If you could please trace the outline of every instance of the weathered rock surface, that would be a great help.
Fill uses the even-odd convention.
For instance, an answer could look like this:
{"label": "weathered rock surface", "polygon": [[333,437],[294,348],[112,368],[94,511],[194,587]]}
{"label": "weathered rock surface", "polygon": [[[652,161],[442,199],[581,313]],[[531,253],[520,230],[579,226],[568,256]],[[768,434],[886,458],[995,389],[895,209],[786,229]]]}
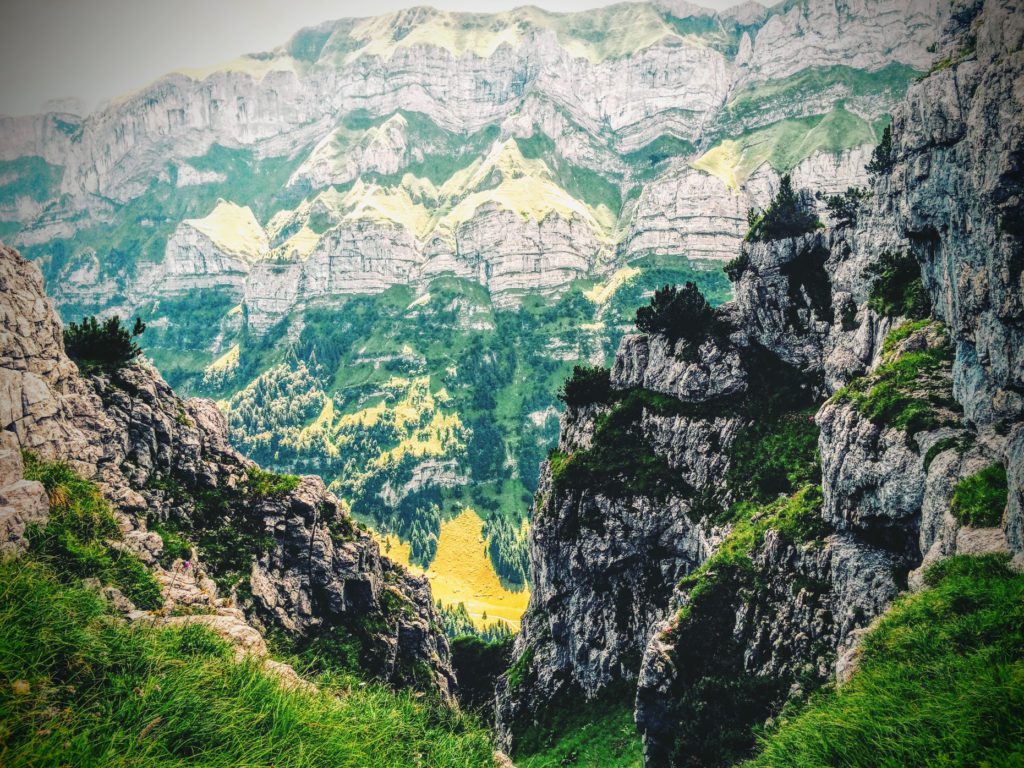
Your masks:
{"label": "weathered rock surface", "polygon": [[[4,335],[0,371],[5,387],[0,406],[4,421],[0,449],[0,518],[3,548],[17,547],[26,523],[46,521],[45,494],[39,484],[21,481],[20,449],[31,450],[47,460],[64,460],[98,483],[117,514],[127,545],[158,573],[168,604],[210,608],[213,618],[202,618],[242,647],[264,647],[257,627],[278,628],[300,644],[336,627],[368,627],[360,637],[375,674],[393,683],[429,686],[448,696],[454,685],[446,639],[439,633],[429,586],[383,556],[375,539],[357,527],[319,478],[303,477],[295,489],[258,494],[248,489],[255,466],[228,445],[226,420],[210,400],[181,400],[146,363],[131,364],[114,373],[83,378],[64,353],[61,326],[44,292],[39,270],[10,249],[0,250],[0,316]],[[146,526],[155,521],[198,535],[198,524],[240,534],[239,546],[248,546],[245,531],[256,541],[250,573],[236,582],[230,595],[217,596],[218,560],[205,558],[202,547],[183,578],[180,562],[169,572],[156,563],[164,542]]]}
{"label": "weathered rock surface", "polygon": [[[840,137],[838,149],[815,145],[791,164],[797,182],[830,193],[864,182],[863,164],[873,139],[870,123],[888,112],[912,72],[926,70],[934,56],[926,48],[937,27],[937,0],[859,0],[839,8],[830,0],[749,13],[740,8],[718,14],[690,5],[636,3],[563,16],[528,7],[501,14],[467,16],[419,8],[366,19],[345,19],[298,32],[285,46],[201,71],[177,71],[84,117],[61,112],[0,120],[0,159],[19,163],[46,161],[53,175],[29,194],[15,192],[0,216],[20,225],[14,242],[52,256],[61,241],[93,225],[115,223],[141,209],[138,225],[144,232],[159,225],[167,206],[154,191],[154,182],[176,200],[170,235],[161,235],[153,256],[95,274],[93,296],[84,296],[71,276],[88,248],[75,243],[60,252],[59,304],[73,306],[82,300],[127,314],[153,299],[216,286],[242,295],[253,331],[263,333],[290,310],[356,293],[378,293],[395,284],[422,284],[450,271],[485,285],[500,306],[515,304],[524,293],[556,293],[581,276],[599,275],[648,254],[717,259],[732,257],[745,231],[747,207],[765,204],[778,179],[777,160],[739,170],[741,149],[727,150],[724,162],[693,165],[708,150],[787,121],[843,113],[860,128]],[[291,269],[270,269],[237,256],[177,218],[181,209],[206,217],[210,190],[252,205],[249,176],[268,160],[289,170],[263,207],[280,212],[276,197],[301,207],[322,191],[375,190],[351,198],[340,221],[281,228],[276,215],[260,221],[273,242],[259,261],[290,262]],[[504,168],[465,195],[454,195],[459,176],[513,139],[540,143],[540,155],[528,172]],[[864,94],[841,77],[820,87],[799,86],[800,75],[840,63],[871,83]],[[439,237],[430,227],[457,210],[458,225]],[[10,184],[23,181],[19,165]],[[891,67],[902,68],[889,86]]]}
{"label": "weathered rock surface", "polygon": [[0,431],[0,554],[13,554],[24,548],[26,531],[29,525],[45,526],[49,517],[49,501],[44,487],[38,482],[25,480],[23,476],[24,469],[20,446],[15,435],[7,431]]}
{"label": "weathered rock surface", "polygon": [[[622,528],[625,503],[610,504],[579,489],[559,493],[547,483],[530,548],[535,597],[514,653],[529,673],[515,690],[499,686],[497,706],[502,737],[510,744],[530,722],[519,701],[537,716],[568,689],[592,699],[615,683],[636,681],[636,717],[649,767],[705,758],[695,726],[701,696],[712,696],[719,715],[711,726],[738,740],[714,747],[740,756],[753,745],[748,730],[830,677],[846,681],[856,668],[856,646],[872,619],[882,613],[902,589],[921,587],[927,565],[954,554],[1004,553],[1023,564],[1024,460],[1020,371],[1022,312],[1020,158],[1024,12],[1009,0],[954,2],[940,52],[949,61],[914,86],[893,114],[893,168],[873,182],[873,197],[859,208],[856,224],[786,240],[744,245],[735,266],[735,304],[718,310],[732,330],[728,345],[740,360],[753,345],[813,376],[821,461],[821,503],[809,532],[771,523],[748,551],[749,567],[736,565],[735,555],[714,559],[730,530],[712,530],[709,518],[688,523],[681,540],[693,544],[682,564],[687,573],[709,561],[711,565],[673,590],[651,590],[652,605],[638,607],[630,576],[622,573],[623,552],[630,552],[634,579],[663,565],[680,572],[679,558],[650,546],[639,514]],[[707,368],[712,342],[705,343],[699,363],[682,361],[664,338],[626,338],[611,370],[614,388],[641,387],[672,396],[684,407],[731,392],[746,397],[741,365],[730,364],[727,349]],[[712,426],[719,443],[687,419],[644,414],[650,446],[698,490],[728,472],[729,461],[728,417]],[[872,385],[900,355],[948,349],[948,359],[920,373],[912,395],[931,405],[933,415],[911,431],[871,413],[839,389],[852,382]],[[887,252],[915,255],[939,325],[923,323],[883,347],[883,340],[905,320],[880,316],[869,302],[874,278],[865,269]],[[965,527],[950,511],[955,484],[997,461],[1007,468],[1009,491],[1006,510],[998,527]],[[601,653],[580,653],[571,638],[594,632],[583,617],[606,614],[628,600],[633,614],[662,618],[644,624],[649,634],[641,664],[631,667],[636,639],[624,644],[614,627],[590,639]],[[601,571],[610,549],[589,543],[607,518],[615,528],[615,582],[600,584],[564,571],[567,562],[588,573]],[[570,409],[563,420],[562,452],[589,447],[596,412]],[[599,503],[588,527],[556,526],[569,512]],[[675,502],[650,504],[658,518],[686,519]],[[635,534],[632,551],[621,538]]]}

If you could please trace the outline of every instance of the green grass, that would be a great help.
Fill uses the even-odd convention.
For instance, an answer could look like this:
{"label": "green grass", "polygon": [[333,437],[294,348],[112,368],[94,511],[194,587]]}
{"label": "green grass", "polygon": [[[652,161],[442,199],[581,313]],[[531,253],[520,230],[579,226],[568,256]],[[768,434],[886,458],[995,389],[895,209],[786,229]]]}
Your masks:
{"label": "green grass", "polygon": [[246,469],[246,479],[243,486],[243,492],[258,499],[271,498],[280,498],[292,492],[298,488],[301,479],[295,475],[278,473],[253,466]]}
{"label": "green grass", "polygon": [[526,159],[539,159],[544,161],[552,170],[559,184],[572,196],[595,208],[602,205],[616,215],[620,212],[622,202],[619,186],[593,170],[576,165],[558,155],[554,142],[545,134],[537,132],[527,139],[515,139],[520,151]]}
{"label": "green grass", "polygon": [[692,142],[677,137],[670,134],[665,134],[639,149],[623,155],[623,159],[635,169],[638,177],[645,180],[654,178],[659,172],[665,169],[667,161],[675,157],[685,157],[693,154],[695,148]]}
{"label": "green grass", "polygon": [[434,768],[475,768],[490,765],[492,748],[487,732],[475,721],[430,701],[344,676],[322,677],[320,692],[286,691],[255,662],[234,663],[228,646],[205,628],[193,625],[169,630],[125,623],[113,616],[99,595],[61,582],[47,566],[24,559],[0,562],[0,738],[5,766],[116,768],[271,766],[277,768],[430,766]]}
{"label": "green grass", "polygon": [[[836,402],[850,402],[867,418],[876,424],[905,431],[910,439],[918,432],[956,423],[955,414],[960,410],[951,393],[951,371],[952,352],[945,329],[939,322],[922,321],[902,325],[890,333],[883,343],[883,362],[870,374],[852,381],[833,396]],[[898,353],[897,345],[913,333],[925,333],[926,348]]]}
{"label": "green grass", "polygon": [[163,548],[158,560],[164,568],[170,568],[176,559],[190,560],[192,548],[190,543],[177,531],[171,530],[165,525],[155,520],[148,523],[148,530],[159,535],[163,543]]}
{"label": "green grass", "polygon": [[525,679],[531,673],[534,654],[534,647],[528,647],[526,651],[521,655],[509,669],[507,674],[507,678],[509,690],[513,691],[520,687]]}
{"label": "green grass", "polygon": [[[670,495],[688,496],[693,490],[669,466],[665,458],[655,453],[639,428],[644,410],[657,413],[674,411],[679,401],[669,396],[645,390],[634,389],[616,393],[616,401],[610,411],[598,417],[590,447],[567,455],[555,450],[549,456],[553,485],[558,492],[598,493],[613,499],[631,495],[649,495],[660,499]],[[585,520],[588,526],[601,526],[601,520]]]}
{"label": "green grass", "polygon": [[734,188],[741,185],[766,161],[779,173],[791,170],[802,161],[819,151],[837,154],[849,148],[877,142],[873,125],[839,105],[826,114],[802,118],[791,118],[733,136],[723,136],[712,148],[693,163],[694,167],[717,176]]}
{"label": "green grass", "polygon": [[777,110],[781,104],[793,104],[822,93],[831,88],[842,88],[847,95],[854,97],[886,97],[894,101],[902,97],[908,85],[921,73],[903,64],[892,63],[882,69],[872,72],[841,65],[826,67],[807,68],[789,77],[772,81],[742,90],[731,98],[726,108],[731,119],[739,121],[755,118],[761,112]]}
{"label": "green grass", "polygon": [[687,605],[680,610],[680,618],[685,619],[690,611],[690,607],[713,587],[718,573],[725,569],[735,569],[752,573],[754,566],[751,556],[763,543],[765,535],[769,530],[777,530],[784,539],[793,542],[813,541],[825,532],[825,526],[821,518],[822,491],[819,485],[808,484],[788,495],[766,504],[744,501],[734,505],[730,512],[732,528],[713,555],[694,571],[680,580],[679,587],[689,590]]}
{"label": "green grass", "polygon": [[643,765],[642,746],[633,718],[632,696],[626,695],[620,697],[608,696],[596,702],[576,702],[577,710],[558,723],[557,734],[540,748],[528,754],[516,754],[516,768],[639,768]]}
{"label": "green grass", "polygon": [[778,728],[763,739],[760,753],[747,767],[806,768],[831,765],[853,768],[896,768],[902,766],[1018,766],[1024,764],[1024,575],[1011,572],[999,556],[950,558],[935,565],[926,573],[927,590],[901,598],[863,641],[859,669],[845,686],[815,695],[803,711],[781,719]]}
{"label": "green grass", "polygon": [[957,520],[966,525],[981,527],[994,527],[1000,525],[1007,504],[1008,492],[1007,472],[1004,464],[996,462],[991,464],[974,474],[959,481],[955,486],[951,504],[951,512]]}
{"label": "green grass", "polygon": [[868,306],[878,314],[887,317],[906,317],[912,319],[926,319],[930,313],[931,299],[922,282],[920,267],[915,257],[908,253],[882,253],[877,262],[869,265],[865,272],[865,276],[872,279],[869,297]]}
{"label": "green grass", "polygon": [[762,422],[756,422],[738,436],[730,448],[731,463],[725,475],[726,486],[733,491],[733,497],[761,503],[771,502],[781,493],[788,493],[808,483],[820,482],[820,463],[818,453],[819,430],[814,420],[815,409],[807,409]]}
{"label": "green grass", "polygon": [[82,478],[64,462],[43,462],[27,451],[24,455],[24,478],[42,483],[49,497],[51,515],[44,529],[30,529],[28,535],[30,552],[68,581],[92,576],[118,588],[141,609],[154,609],[162,606],[162,596],[158,584],[137,556],[112,545],[121,535],[109,506],[94,483]]}

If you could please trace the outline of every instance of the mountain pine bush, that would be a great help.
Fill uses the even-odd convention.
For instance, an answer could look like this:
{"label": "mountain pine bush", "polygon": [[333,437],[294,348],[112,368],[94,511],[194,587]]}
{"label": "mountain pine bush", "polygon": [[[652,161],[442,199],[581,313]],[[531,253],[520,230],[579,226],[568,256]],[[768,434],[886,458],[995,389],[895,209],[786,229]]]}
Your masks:
{"label": "mountain pine bush", "polygon": [[127,365],[139,356],[143,350],[133,341],[146,330],[145,324],[137,317],[131,331],[121,324],[120,317],[115,315],[101,322],[95,316],[87,316],[79,323],[71,322],[64,330],[65,351],[79,366],[83,373],[112,372]]}
{"label": "mountain pine bush", "polygon": [[885,127],[880,141],[873,151],[871,159],[865,168],[869,175],[874,177],[888,173],[894,166],[891,124]]}
{"label": "mountain pine bush", "polygon": [[795,237],[812,232],[821,226],[812,206],[805,202],[793,187],[790,174],[782,175],[778,191],[765,211],[759,214],[753,210],[748,212],[749,229],[745,239],[751,242],[761,242],[785,238]]}
{"label": "mountain pine bush", "polygon": [[566,380],[557,393],[557,397],[569,407],[579,407],[592,404],[606,403],[611,393],[610,372],[608,368],[583,365],[576,365],[570,378]]}
{"label": "mountain pine bush", "polygon": [[644,333],[663,335],[671,342],[686,341],[684,356],[690,356],[700,344],[718,329],[713,310],[694,282],[686,282],[682,288],[668,285],[656,290],[649,304],[637,309],[635,321],[637,329]]}

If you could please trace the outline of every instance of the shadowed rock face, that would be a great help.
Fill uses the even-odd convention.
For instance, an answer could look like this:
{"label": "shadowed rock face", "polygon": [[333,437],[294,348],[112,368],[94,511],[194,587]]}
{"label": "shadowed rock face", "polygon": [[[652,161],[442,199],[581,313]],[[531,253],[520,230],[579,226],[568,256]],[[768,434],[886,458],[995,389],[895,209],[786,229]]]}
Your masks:
{"label": "shadowed rock face", "polygon": [[[293,489],[253,491],[251,478],[257,467],[229,446],[225,419],[211,401],[178,398],[154,369],[140,362],[113,373],[83,378],[64,353],[61,326],[44,293],[39,271],[10,249],[0,249],[0,331],[3,341],[0,363],[2,434],[0,449],[0,530],[4,549],[18,546],[27,522],[46,522],[46,499],[39,484],[22,482],[19,449],[30,450],[47,460],[64,460],[98,483],[115,510],[126,543],[155,568],[164,543],[145,528],[152,522],[173,526],[200,543],[196,594],[204,590],[207,600],[244,609],[220,618],[238,628],[247,620],[260,629],[277,629],[300,645],[336,628],[357,634],[370,672],[394,684],[427,686],[447,697],[454,686],[446,638],[438,630],[429,585],[381,555],[377,541],[356,525],[318,477],[301,477]],[[219,531],[239,534],[238,543],[253,555],[231,582],[226,584],[223,558],[206,558],[201,541]],[[231,600],[216,601],[217,586],[209,577],[229,587]],[[182,603],[172,592],[177,578],[168,574],[167,599]]]}
{"label": "shadowed rock face", "polygon": [[[533,599],[514,652],[526,674],[498,686],[499,731],[507,746],[570,696],[593,698],[625,681],[636,686],[636,716],[649,766],[730,764],[752,750],[751,728],[832,676],[843,682],[854,672],[857,639],[902,589],[919,587],[924,566],[954,553],[1007,552],[1023,563],[1024,479],[1021,395],[1022,249],[1020,176],[1024,14],[1009,0],[955,3],[938,51],[949,62],[915,85],[893,115],[893,167],[875,181],[854,225],[786,240],[743,244],[733,303],[717,310],[729,340],[708,341],[693,362],[681,358],[664,338],[625,338],[612,368],[612,386],[621,392],[637,387],[669,395],[686,408],[714,405],[697,426],[692,412],[669,419],[649,410],[640,420],[650,448],[697,491],[721,484],[736,457],[731,447],[757,414],[730,414],[727,404],[750,396],[751,355],[755,348],[812,376],[821,472],[821,499],[803,532],[761,510],[749,524],[759,531],[736,559],[724,548],[743,523],[718,525],[689,499],[661,499],[640,493],[612,500],[586,488],[557,489],[550,464],[545,465],[531,542]],[[881,316],[868,305],[875,279],[865,269],[887,253],[912,253],[932,303],[933,319],[891,336],[906,320]],[[966,527],[949,512],[955,484],[995,461],[1007,467],[1009,498],[999,525],[989,528]],[[907,424],[855,395],[892,380],[895,365],[915,355],[931,355],[902,387],[910,399],[929,404],[929,418]],[[569,409],[562,420],[559,471],[592,442],[607,406]],[[636,620],[625,633],[609,619],[623,603]],[[655,588],[638,592],[636,583],[656,573]],[[581,653],[579,635],[601,652]],[[568,524],[587,511],[588,526]],[[708,563],[695,578],[678,579]]]}

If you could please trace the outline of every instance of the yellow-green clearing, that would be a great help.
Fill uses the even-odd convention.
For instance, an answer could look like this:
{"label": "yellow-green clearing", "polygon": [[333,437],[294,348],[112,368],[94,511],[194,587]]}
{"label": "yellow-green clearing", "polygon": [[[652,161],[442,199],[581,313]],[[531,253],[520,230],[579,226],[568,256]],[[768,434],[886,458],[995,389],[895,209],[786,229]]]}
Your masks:
{"label": "yellow-green clearing", "polygon": [[530,594],[528,588],[518,592],[510,591],[503,586],[486,552],[487,540],[483,534],[483,520],[468,506],[456,517],[442,523],[436,555],[427,571],[409,562],[409,544],[401,542],[393,534],[385,537],[383,545],[389,557],[405,566],[414,573],[426,575],[431,584],[434,598],[451,607],[463,603],[476,626],[481,628],[498,620],[506,622],[515,630],[519,629],[521,617],[528,604]]}

